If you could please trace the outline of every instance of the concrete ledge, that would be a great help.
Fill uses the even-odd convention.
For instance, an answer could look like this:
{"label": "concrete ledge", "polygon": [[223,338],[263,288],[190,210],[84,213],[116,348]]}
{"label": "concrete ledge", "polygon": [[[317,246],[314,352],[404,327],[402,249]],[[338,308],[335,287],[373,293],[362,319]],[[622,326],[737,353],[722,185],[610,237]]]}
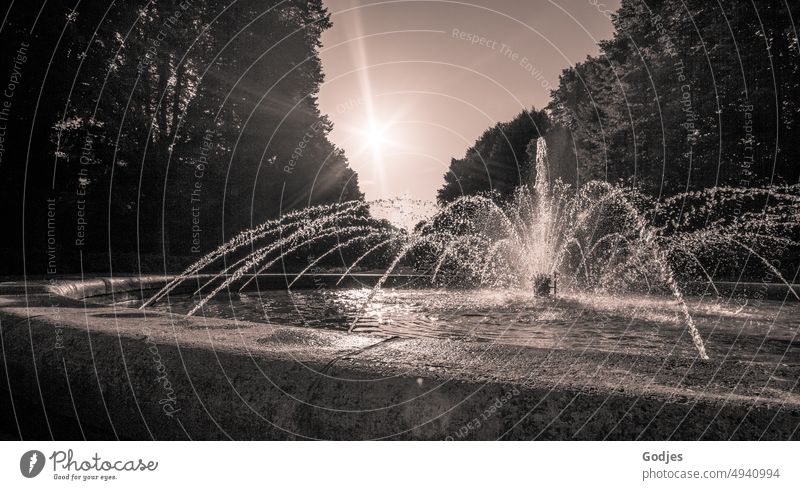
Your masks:
{"label": "concrete ledge", "polygon": [[[83,299],[114,294],[134,293],[144,299],[165,286],[176,276],[172,275],[145,275],[143,276],[119,276],[111,278],[67,278],[53,285],[44,280],[22,281],[10,281],[0,283],[0,295],[42,294],[51,293],[75,299]],[[800,292],[795,284],[791,288],[783,283],[726,282],[721,281],[714,283],[720,294],[726,296],[737,295],[777,300],[798,301],[791,291]],[[330,273],[307,274],[293,285],[294,289],[317,288],[323,285],[329,287],[339,286],[344,287],[373,286],[382,275],[378,273],[359,273],[350,275],[340,282],[340,274]],[[247,290],[264,289],[285,289],[295,276],[289,274],[268,273],[259,275],[258,280],[250,283]],[[387,287],[411,285],[422,287],[429,285],[429,277],[423,275],[393,274],[386,282]],[[192,275],[173,291],[178,294],[192,292],[213,277],[208,274]],[[685,292],[695,294],[711,294],[714,290],[706,283],[689,283],[684,285]]]}
{"label": "concrete ledge", "polygon": [[[146,276],[122,276],[110,278],[95,278],[64,280],[54,284],[49,284],[43,281],[31,281],[26,284],[20,282],[0,283],[0,294],[33,294],[50,293],[74,299],[83,299],[116,294],[133,293],[145,299],[164,287],[177,276],[171,275],[148,275]],[[383,274],[375,273],[361,273],[349,275],[339,282],[342,274],[330,273],[316,273],[302,276],[292,287],[296,289],[315,288],[322,286],[333,287],[337,284],[341,287],[374,286]],[[258,275],[257,280],[250,283],[246,290],[267,289],[285,289],[295,276],[291,274],[268,273]],[[195,291],[215,276],[207,274],[191,275],[172,291],[177,294]],[[396,274],[388,278],[385,283],[387,287],[412,284],[423,286],[428,284],[427,276]],[[217,285],[224,277],[211,284]],[[249,279],[253,275],[245,275],[244,279]]]}
{"label": "concrete ledge", "polygon": [[[713,361],[698,364],[690,354],[639,356],[604,352],[536,349],[514,346],[429,339],[405,339],[182,316],[89,304],[55,296],[0,296],[0,330],[3,352],[2,379],[8,379],[22,437],[67,438],[182,439],[448,439],[697,439],[797,439],[800,420],[800,398],[794,390],[799,366],[789,364],[771,374],[756,363]],[[7,426],[15,419],[4,410]],[[16,433],[15,423],[2,431]]]}
{"label": "concrete ledge", "polygon": [[[721,296],[737,296],[749,298],[754,298],[776,300],[783,300],[791,302],[799,301],[795,295],[800,293],[800,288],[797,284],[787,285],[783,283],[745,282],[718,281],[713,284]],[[683,290],[688,294],[716,294],[712,287],[708,283],[696,282],[684,285]]]}

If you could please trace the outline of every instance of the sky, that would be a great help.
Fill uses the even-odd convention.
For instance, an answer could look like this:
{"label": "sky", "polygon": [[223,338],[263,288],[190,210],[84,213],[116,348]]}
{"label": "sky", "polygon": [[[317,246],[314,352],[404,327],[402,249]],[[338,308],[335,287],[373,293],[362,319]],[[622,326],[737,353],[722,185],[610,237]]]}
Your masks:
{"label": "sky", "polygon": [[618,8],[620,0],[519,0],[439,1],[325,0],[334,26],[322,35],[321,58],[326,79],[319,92],[319,106],[335,123],[330,139],[345,151],[353,169],[358,172],[361,188],[368,200],[401,197],[434,201],[452,157],[460,158],[484,130],[498,122],[509,120],[525,108],[547,106],[550,89],[557,87],[560,71],[598,53],[597,41],[612,37],[613,27],[607,13]]}

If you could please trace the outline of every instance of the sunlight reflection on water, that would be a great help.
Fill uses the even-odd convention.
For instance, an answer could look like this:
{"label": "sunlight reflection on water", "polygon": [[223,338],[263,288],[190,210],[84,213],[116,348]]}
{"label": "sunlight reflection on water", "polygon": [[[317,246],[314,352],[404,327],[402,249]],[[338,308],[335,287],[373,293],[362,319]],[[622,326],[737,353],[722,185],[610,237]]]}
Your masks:
{"label": "sunlight reflection on water", "polygon": [[[355,320],[356,332],[418,337],[458,339],[551,348],[590,348],[611,351],[642,352],[671,350],[693,356],[691,339],[682,333],[685,329],[679,309],[672,298],[664,296],[627,295],[614,297],[599,295],[584,297],[577,294],[564,295],[557,298],[536,298],[529,291],[509,289],[454,290],[450,289],[383,289],[369,301],[371,288],[345,289],[332,288],[316,290],[272,290],[218,297],[204,306],[203,315],[263,323],[331,329],[346,331]],[[743,330],[744,334],[735,336],[740,344],[759,344],[771,323],[770,337],[791,339],[795,330],[790,321],[798,312],[798,306],[766,302],[759,309],[744,313],[738,305],[696,300],[692,300],[692,314],[709,332],[717,330],[729,336],[732,331]],[[186,313],[195,303],[195,298],[188,296],[172,296],[169,309],[175,313]],[[761,354],[767,354],[767,347],[762,347]],[[776,354],[783,351],[776,345]]]}

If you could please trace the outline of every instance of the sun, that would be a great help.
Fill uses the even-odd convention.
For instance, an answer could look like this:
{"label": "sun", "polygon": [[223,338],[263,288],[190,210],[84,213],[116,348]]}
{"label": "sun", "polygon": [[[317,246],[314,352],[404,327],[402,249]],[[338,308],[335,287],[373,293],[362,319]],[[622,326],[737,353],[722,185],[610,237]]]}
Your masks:
{"label": "sun", "polygon": [[362,126],[353,128],[354,137],[359,143],[360,149],[357,154],[367,153],[371,155],[372,164],[377,167],[382,167],[384,162],[384,157],[387,151],[397,148],[397,142],[391,137],[390,124],[381,124],[371,119],[366,121]]}
{"label": "sun", "polygon": [[390,143],[387,136],[386,128],[374,123],[369,123],[361,132],[364,139],[364,143],[375,152],[380,153],[386,145]]}

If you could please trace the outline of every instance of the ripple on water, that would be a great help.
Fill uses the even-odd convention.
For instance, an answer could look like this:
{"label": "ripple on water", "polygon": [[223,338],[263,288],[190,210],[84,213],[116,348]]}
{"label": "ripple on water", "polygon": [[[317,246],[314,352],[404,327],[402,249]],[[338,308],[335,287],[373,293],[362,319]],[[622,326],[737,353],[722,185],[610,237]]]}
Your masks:
{"label": "ripple on water", "polygon": [[[378,333],[408,337],[440,338],[499,343],[545,348],[584,349],[649,353],[657,352],[693,356],[692,345],[675,302],[669,297],[632,295],[619,297],[566,295],[556,299],[536,298],[528,291],[508,290],[384,289],[369,300],[371,289],[331,289],[325,290],[275,290],[216,298],[204,306],[203,315],[271,324],[346,331],[355,323],[354,332],[362,334]],[[697,300],[690,304],[701,329],[709,335],[715,352],[732,359],[770,358],[777,361],[791,350],[796,351],[796,342],[792,342],[796,329],[791,320],[797,318],[798,306],[766,303],[747,315],[735,314],[736,305],[703,303]],[[196,298],[171,296],[170,303],[171,312],[185,313],[195,304]],[[763,322],[769,319],[772,328],[763,327]]]}

